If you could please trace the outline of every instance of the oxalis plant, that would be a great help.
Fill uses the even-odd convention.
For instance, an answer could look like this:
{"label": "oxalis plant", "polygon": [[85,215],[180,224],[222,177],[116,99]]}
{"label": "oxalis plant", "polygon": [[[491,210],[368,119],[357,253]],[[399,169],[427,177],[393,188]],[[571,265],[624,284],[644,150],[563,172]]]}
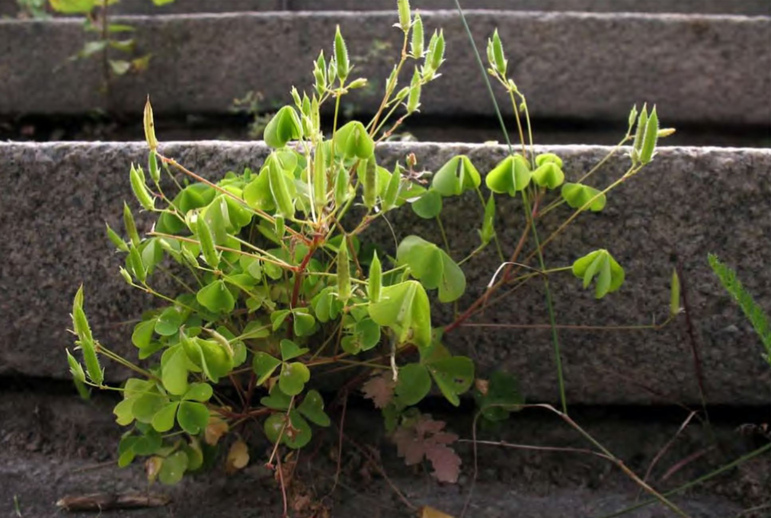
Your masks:
{"label": "oxalis plant", "polygon": [[[203,178],[159,151],[149,99],[144,112],[145,137],[149,148],[147,170],[132,164],[129,181],[138,203],[156,218],[151,231],[140,236],[129,204],[123,205],[124,236],[107,226],[108,237],[126,260],[119,272],[127,284],[160,300],[161,306],[146,311],[130,335],[141,363],[122,357],[93,337],[85,314],[83,287],[75,295],[71,318],[82,360],[66,352],[77,385],[119,391],[123,397],[113,410],[119,424],[128,428],[118,447],[121,467],[143,457],[149,479],[171,484],[221,458],[230,472],[245,467],[255,453],[245,441],[258,428],[274,447],[259,461],[276,468],[281,483],[292,451],[308,446],[317,430],[332,424],[316,381],[323,372],[359,369],[341,393],[358,388],[382,411],[386,428],[407,465],[429,460],[438,481],[456,482],[462,461],[451,448],[457,437],[417,406],[435,389],[455,407],[463,394],[472,391],[483,420],[502,421],[524,404],[513,376],[498,371],[486,379],[476,377],[473,360],[450,352],[444,338],[481,310],[501,300],[504,292],[550,276],[572,272],[580,286],[602,298],[621,288],[625,271],[608,250],[584,250],[572,265],[545,269],[541,251],[581,214],[603,211],[608,193],[640,172],[654,157],[658,138],[671,132],[660,128],[656,109],[632,110],[622,144],[632,143],[628,170],[608,186],[590,186],[596,167],[568,183],[560,156],[534,153],[526,98],[507,75],[507,61],[497,31],[488,42],[489,73],[511,97],[522,144],[483,177],[467,156],[457,155],[432,174],[419,170],[412,154],[389,170],[378,164],[376,147],[420,107],[421,90],[438,77],[446,53],[443,32],[433,32],[426,44],[422,19],[400,0],[397,27],[404,35],[401,54],[385,84],[384,97],[371,121],[337,124],[341,98],[368,81],[354,75],[342,33],[337,29],[330,57],[321,52],[314,64],[312,92],[292,91],[293,103],[280,109],[266,126],[265,141],[271,150],[260,169],[227,174],[217,182]],[[402,209],[441,224],[442,205],[461,195],[479,199],[479,247],[466,258],[454,257],[446,241],[427,235],[408,235],[393,250],[365,240],[372,224]],[[457,303],[466,290],[465,268],[488,247],[502,262],[483,295],[444,324],[432,321],[432,306]],[[511,243],[499,238],[494,224],[498,207],[522,206],[522,237]],[[134,375],[120,387],[106,385],[100,355],[131,370]],[[537,225],[545,213],[565,211],[565,222],[547,238],[538,240]],[[322,106],[334,104],[332,132],[322,132]],[[162,292],[156,280],[166,275],[178,291]],[[530,239],[536,242],[532,255],[522,253]],[[673,298],[672,316],[679,310]],[[227,454],[216,454],[226,444]]]}

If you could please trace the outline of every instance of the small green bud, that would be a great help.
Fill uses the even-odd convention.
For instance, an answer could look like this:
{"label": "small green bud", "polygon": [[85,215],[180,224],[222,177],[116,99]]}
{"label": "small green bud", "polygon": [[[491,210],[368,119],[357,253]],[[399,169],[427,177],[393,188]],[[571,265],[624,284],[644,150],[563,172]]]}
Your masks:
{"label": "small green bud", "polygon": [[658,138],[664,138],[668,137],[672,135],[676,132],[676,128],[663,128],[658,131]]}
{"label": "small green bud", "polygon": [[351,82],[347,87],[350,90],[362,88],[366,86],[368,82],[367,78],[360,77]]}
{"label": "small green bud", "polygon": [[122,238],[106,223],[106,230],[108,238],[116,247],[119,251],[124,252],[129,252],[128,246]]}
{"label": "small green bud", "polygon": [[302,106],[301,98],[300,97],[299,92],[295,86],[292,86],[290,93],[291,96],[295,105],[299,108]]}
{"label": "small green bud", "polygon": [[633,127],[637,117],[638,113],[637,109],[636,104],[635,104],[630,112],[628,119],[628,125],[630,132]]}
{"label": "small green bud", "polygon": [[139,246],[140,240],[136,227],[134,218],[132,213],[128,205],[124,201],[123,217],[124,225],[127,233],[131,242],[135,246]]}
{"label": "small green bud", "polygon": [[86,380],[85,373],[82,366],[69,351],[68,348],[66,351],[68,363],[70,367],[70,371],[74,379],[79,381],[85,383]]}
{"label": "small green bud", "polygon": [[129,273],[125,268],[121,267],[119,269],[120,274],[127,284],[132,285],[133,285],[133,279],[132,279],[130,274]]}

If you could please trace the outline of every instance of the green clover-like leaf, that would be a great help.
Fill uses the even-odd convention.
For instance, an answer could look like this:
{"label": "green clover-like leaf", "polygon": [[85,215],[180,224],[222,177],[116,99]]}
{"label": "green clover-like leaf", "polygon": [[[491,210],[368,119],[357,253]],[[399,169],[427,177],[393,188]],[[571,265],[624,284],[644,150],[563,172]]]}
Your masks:
{"label": "green clover-like leaf", "polygon": [[315,390],[310,390],[305,396],[302,402],[297,408],[298,411],[310,421],[320,426],[326,427],[330,425],[331,423],[329,416],[324,411],[324,402],[319,392]]}
{"label": "green clover-like leaf", "polygon": [[292,396],[300,394],[304,388],[305,384],[310,380],[310,371],[305,364],[299,362],[283,363],[279,381],[279,388],[287,395]]}
{"label": "green clover-like leaf", "polygon": [[444,197],[461,195],[464,192],[477,189],[481,183],[481,176],[468,157],[464,155],[459,155],[452,158],[439,169],[435,174],[432,181],[432,189],[436,191]]}
{"label": "green clover-like leaf", "polygon": [[431,341],[431,328],[430,307],[428,297],[422,285],[417,281],[406,281],[395,285],[383,287],[379,301],[369,303],[368,310],[373,321],[382,326],[390,327],[396,334],[399,343],[413,343],[422,348],[430,347]]}
{"label": "green clover-like leaf", "polygon": [[582,184],[574,183],[565,183],[562,188],[561,193],[563,198],[571,208],[578,209],[583,207],[591,201],[591,204],[587,207],[593,212],[599,212],[606,206],[606,196],[596,189]]}
{"label": "green clover-like leaf", "polygon": [[583,279],[583,287],[587,288],[593,279],[597,277],[595,296],[599,299],[603,297],[607,294],[618,290],[623,283],[625,274],[623,269],[610,254],[607,250],[601,249],[590,253],[574,262],[572,270],[576,277]]}
{"label": "green clover-like leaf", "polygon": [[492,192],[500,194],[507,194],[514,196],[528,186],[531,180],[532,174],[528,162],[522,155],[516,154],[507,157],[497,164],[495,168],[487,174],[485,181],[486,185]]}
{"label": "green clover-like leaf", "polygon": [[465,292],[466,282],[464,273],[446,252],[434,244],[413,235],[405,238],[399,245],[397,251],[397,264],[408,264],[412,276],[421,281],[422,285],[428,289],[439,288],[439,301],[444,302],[451,302],[458,299]]}

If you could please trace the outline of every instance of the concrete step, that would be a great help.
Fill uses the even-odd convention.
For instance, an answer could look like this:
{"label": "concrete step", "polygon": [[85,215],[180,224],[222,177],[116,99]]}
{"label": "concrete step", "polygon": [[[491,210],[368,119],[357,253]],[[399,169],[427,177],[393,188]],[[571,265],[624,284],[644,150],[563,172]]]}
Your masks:
{"label": "concrete step", "polygon": [[[100,395],[87,404],[73,396],[40,391],[0,392],[0,447],[0,516],[16,516],[15,501],[21,516],[57,516],[56,501],[66,496],[80,496],[98,492],[110,494],[149,493],[167,495],[172,501],[166,508],[132,510],[129,516],[141,518],[230,516],[279,518],[282,509],[280,489],[263,465],[271,449],[260,443],[261,434],[244,429],[244,437],[251,435],[251,463],[242,471],[226,477],[221,466],[184,480],[176,486],[147,485],[140,460],[126,470],[116,467],[117,445],[122,429],[114,423],[111,411],[115,401]],[[516,516],[531,518],[598,518],[648,500],[617,468],[607,461],[588,455],[507,449],[479,445],[479,473],[466,515],[470,518],[505,518]],[[352,397],[345,420],[345,435],[363,446],[378,448],[378,459],[390,478],[388,483],[374,472],[368,479],[365,464],[351,445],[343,449],[343,468],[337,490],[324,500],[336,518],[358,518],[366,508],[373,517],[388,518],[415,516],[395,495],[387,483],[395,484],[413,506],[429,505],[460,517],[473,481],[473,453],[468,443],[456,447],[463,462],[459,485],[436,484],[424,470],[406,467],[383,432],[378,413],[357,407]],[[669,490],[717,468],[758,447],[756,438],[736,434],[736,421],[722,421],[713,417],[709,430],[694,420],[662,456],[647,481],[659,491]],[[570,413],[576,421],[641,477],[663,446],[671,440],[688,412],[627,412],[577,409]],[[739,515],[743,509],[763,504],[771,470],[771,460],[767,453],[671,499],[693,518],[722,518]],[[590,447],[583,439],[552,416],[533,411],[520,413],[494,431],[480,432],[480,440],[505,440],[511,443],[580,448]],[[317,441],[310,446],[318,454],[299,457],[298,480],[313,481],[316,502],[331,488],[336,468],[332,453],[337,442],[337,430],[316,434]],[[435,418],[448,420],[448,429],[465,439],[472,437],[469,418],[434,413]],[[673,514],[659,505],[652,505],[628,514],[637,518],[665,518]],[[682,460],[701,451],[701,455],[662,480],[664,473]],[[125,511],[101,512],[104,518],[128,516]],[[313,459],[311,472],[305,459]],[[78,513],[72,516],[94,516]]]}
{"label": "concrete step", "polygon": [[[370,77],[373,87],[350,99],[350,109],[372,113],[380,101],[378,96],[400,44],[398,31],[392,28],[394,13],[348,13],[248,13],[124,18],[125,22],[135,25],[140,51],[154,53],[150,72],[116,80],[109,97],[99,92],[103,74],[99,60],[67,62],[85,43],[80,22],[72,18],[49,21],[0,21],[0,66],[5,80],[0,83],[0,116],[33,114],[52,115],[83,115],[97,110],[138,118],[148,92],[159,115],[226,114],[234,99],[253,89],[265,95],[264,107],[288,102],[290,87],[309,88],[311,80],[311,61],[322,48],[329,52],[336,24],[340,23],[352,56],[361,56],[358,73]],[[631,105],[645,101],[658,104],[660,113],[671,123],[741,126],[746,125],[761,133],[769,133],[771,70],[771,18],[761,17],[507,12],[469,11],[468,18],[479,44],[498,27],[508,50],[513,76],[527,96],[533,117],[550,120],[607,121],[623,128]],[[447,59],[441,79],[423,91],[422,113],[446,117],[491,117],[494,112],[457,15],[451,11],[425,12],[426,32],[443,26],[447,40]],[[506,113],[511,113],[506,98],[498,97]]]}
{"label": "concrete step", "polygon": [[[512,10],[519,11],[570,11],[593,12],[633,12],[754,15],[771,16],[771,7],[767,0],[682,0],[675,2],[667,0],[467,0],[460,3],[464,9]],[[363,11],[396,10],[396,0],[218,0],[181,0],[159,7],[146,0],[122,0],[119,4],[110,7],[112,12],[124,14],[168,14],[254,11],[338,11],[344,10]],[[411,0],[411,6],[415,9],[426,10],[451,9],[455,7],[453,0]],[[17,0],[0,0],[0,16],[16,16],[19,10]]]}
{"label": "concrete step", "polygon": [[[764,236],[771,235],[771,187],[767,179],[771,164],[771,150],[696,148],[663,148],[648,170],[612,194],[602,214],[583,217],[545,252],[548,266],[570,265],[576,258],[598,248],[608,248],[628,272],[623,290],[598,302],[568,273],[551,281],[559,324],[610,325],[648,324],[666,318],[674,254],[682,265],[695,343],[691,343],[682,319],[660,331],[619,331],[561,330],[560,335],[569,401],[585,404],[644,404],[655,402],[701,404],[693,356],[698,355],[706,401],[711,404],[766,405],[771,375],[761,356],[761,344],[742,315],[723,291],[707,266],[707,253],[713,252],[735,267],[762,307],[771,308],[771,250]],[[0,309],[5,325],[0,327],[0,373],[66,379],[68,374],[63,350],[73,342],[67,331],[72,297],[79,283],[85,283],[88,311],[96,334],[106,345],[131,355],[130,326],[119,324],[137,317],[152,301],[127,287],[116,271],[122,263],[104,236],[104,221],[119,229],[122,200],[132,200],[127,173],[130,163],[146,161],[144,143],[70,143],[26,144],[0,143],[0,173],[5,188],[0,191],[0,250],[0,276],[3,294]],[[452,350],[473,356],[483,373],[499,367],[521,376],[524,391],[532,401],[557,401],[557,385],[549,329],[498,329],[462,327],[447,339]],[[163,152],[208,178],[216,179],[229,170],[258,167],[268,150],[262,143],[199,142],[162,144]],[[413,151],[424,168],[435,171],[454,153],[467,153],[483,174],[505,155],[504,147],[423,143],[383,145],[379,159],[386,167]],[[479,244],[474,222],[479,212],[476,198],[466,196],[446,204],[443,217],[454,255],[461,258]],[[478,323],[547,324],[542,290],[535,284],[504,304],[488,308]],[[555,146],[548,149],[564,157],[568,178],[576,178],[607,154],[609,147]],[[499,264],[492,250],[467,269],[468,293],[461,306],[484,289]],[[391,219],[399,237],[414,233],[439,242],[436,224],[419,219],[407,211]],[[523,227],[519,210],[514,203],[497,224],[507,250],[512,249]],[[628,168],[628,158],[618,155],[594,178],[597,186],[608,185]],[[370,238],[392,250],[393,238],[385,225],[372,227]],[[568,213],[554,211],[545,228],[554,228]],[[450,322],[446,309],[434,312],[434,325]],[[111,366],[107,371],[111,379],[121,379],[122,372]]]}

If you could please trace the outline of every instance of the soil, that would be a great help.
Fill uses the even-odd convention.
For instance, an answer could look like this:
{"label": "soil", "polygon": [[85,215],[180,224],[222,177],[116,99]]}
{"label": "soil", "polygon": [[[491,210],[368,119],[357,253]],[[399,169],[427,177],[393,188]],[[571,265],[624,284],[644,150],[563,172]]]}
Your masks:
{"label": "soil", "polygon": [[[333,491],[339,435],[334,426],[318,437],[306,453],[297,458],[295,475],[289,490],[295,510],[289,516],[384,517],[418,516],[417,509],[426,504],[458,518],[468,498],[467,517],[602,517],[649,499],[612,463],[587,454],[535,451],[479,445],[477,478],[474,484],[473,451],[469,442],[456,445],[464,464],[458,485],[440,484],[430,476],[430,466],[406,467],[384,434],[381,417],[365,401],[353,398],[348,403],[344,428],[346,439],[338,482]],[[0,517],[49,517],[64,513],[55,504],[62,497],[102,493],[110,495],[159,494],[170,496],[171,504],[158,508],[103,512],[101,517],[128,516],[143,518],[174,516],[196,518],[215,516],[268,517],[282,516],[282,496],[273,472],[263,466],[269,450],[267,444],[252,444],[250,466],[230,476],[219,466],[172,487],[147,484],[141,462],[122,470],[115,465],[116,447],[122,430],[112,420],[111,409],[116,400],[99,393],[88,403],[78,399],[67,384],[26,380],[0,385]],[[650,484],[664,492],[713,470],[762,445],[767,439],[747,425],[737,432],[738,424],[760,420],[768,412],[755,409],[710,410],[711,425],[693,420],[666,451],[648,476]],[[570,411],[574,419],[641,476],[689,414],[682,408],[576,408]],[[771,482],[771,455],[762,455],[722,474],[672,499],[691,517],[715,518],[768,516],[767,488]],[[479,440],[505,440],[511,443],[586,448],[590,445],[557,418],[539,410],[528,410],[514,415],[504,427],[479,432]],[[673,513],[656,503],[625,515],[632,517],[673,517]],[[464,438],[471,438],[471,419],[448,418],[448,428]],[[437,418],[447,418],[450,408],[436,401],[429,410]],[[340,408],[330,412],[335,423],[340,420]],[[66,513],[75,516],[92,516],[96,514]],[[391,485],[404,493],[401,499]]]}

